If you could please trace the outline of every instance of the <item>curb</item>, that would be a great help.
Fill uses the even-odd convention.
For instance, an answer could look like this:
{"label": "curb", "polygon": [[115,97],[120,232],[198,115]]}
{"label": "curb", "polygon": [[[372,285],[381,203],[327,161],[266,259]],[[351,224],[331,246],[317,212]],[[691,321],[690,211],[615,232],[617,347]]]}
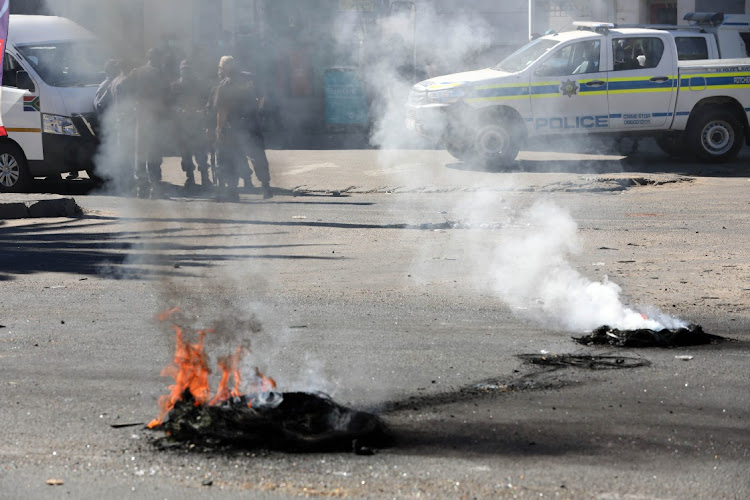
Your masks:
{"label": "curb", "polygon": [[65,217],[80,217],[83,213],[82,209],[77,204],[73,198],[61,198],[57,199],[50,199],[22,202],[0,203],[0,219],[44,218]]}

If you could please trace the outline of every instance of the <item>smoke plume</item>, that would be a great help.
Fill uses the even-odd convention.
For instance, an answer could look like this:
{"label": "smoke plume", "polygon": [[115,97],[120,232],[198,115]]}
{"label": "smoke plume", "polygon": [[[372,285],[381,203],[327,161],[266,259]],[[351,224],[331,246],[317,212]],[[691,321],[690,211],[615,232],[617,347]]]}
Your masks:
{"label": "smoke plume", "polygon": [[521,314],[536,318],[549,325],[573,331],[586,331],[605,325],[620,329],[632,329],[645,328],[657,330],[684,327],[686,322],[655,310],[647,309],[648,316],[623,303],[621,297],[621,287],[607,279],[606,275],[599,281],[592,281],[573,268],[568,260],[569,256],[580,251],[576,223],[565,210],[549,202],[538,202],[517,222],[520,229],[505,237],[496,250],[494,264],[495,288],[501,299]]}

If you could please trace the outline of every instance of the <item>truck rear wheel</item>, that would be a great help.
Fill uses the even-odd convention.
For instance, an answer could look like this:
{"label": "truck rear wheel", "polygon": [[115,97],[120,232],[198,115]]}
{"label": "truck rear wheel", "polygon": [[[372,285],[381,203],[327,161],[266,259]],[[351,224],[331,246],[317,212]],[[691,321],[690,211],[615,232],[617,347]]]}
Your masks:
{"label": "truck rear wheel", "polygon": [[729,161],[736,157],[742,146],[743,130],[739,122],[730,111],[723,109],[705,109],[689,123],[686,132],[686,144],[702,160],[714,163],[721,163]]}
{"label": "truck rear wheel", "polygon": [[514,136],[507,122],[500,121],[498,122],[489,122],[482,125],[478,128],[475,134],[473,144],[473,152],[476,160],[482,163],[489,168],[499,168],[508,166],[516,157],[520,149],[518,138]]}
{"label": "truck rear wheel", "polygon": [[11,142],[5,141],[0,141],[0,192],[27,192],[30,187],[32,179],[27,164],[26,160],[20,148]]}

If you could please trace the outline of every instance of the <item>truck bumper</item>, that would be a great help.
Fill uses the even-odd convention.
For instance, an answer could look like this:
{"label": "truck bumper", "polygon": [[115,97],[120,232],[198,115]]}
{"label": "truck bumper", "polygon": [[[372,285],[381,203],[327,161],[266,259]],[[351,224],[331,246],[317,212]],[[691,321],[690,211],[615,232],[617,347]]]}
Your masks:
{"label": "truck bumper", "polygon": [[442,140],[447,129],[448,120],[447,117],[447,106],[423,106],[419,107],[411,106],[407,106],[406,115],[406,125],[407,129],[427,138],[438,141]]}

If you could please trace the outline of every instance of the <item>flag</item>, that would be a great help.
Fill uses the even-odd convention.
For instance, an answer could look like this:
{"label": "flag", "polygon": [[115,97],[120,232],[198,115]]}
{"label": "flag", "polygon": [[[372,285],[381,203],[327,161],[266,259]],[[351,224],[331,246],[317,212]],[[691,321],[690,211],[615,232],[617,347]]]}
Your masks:
{"label": "flag", "polygon": [[[5,50],[5,44],[8,36],[9,16],[9,4],[10,0],[0,0],[0,85],[2,81],[3,62]],[[0,136],[6,136],[7,133],[3,124],[1,114],[0,116]],[[0,87],[0,97],[2,91]]]}

